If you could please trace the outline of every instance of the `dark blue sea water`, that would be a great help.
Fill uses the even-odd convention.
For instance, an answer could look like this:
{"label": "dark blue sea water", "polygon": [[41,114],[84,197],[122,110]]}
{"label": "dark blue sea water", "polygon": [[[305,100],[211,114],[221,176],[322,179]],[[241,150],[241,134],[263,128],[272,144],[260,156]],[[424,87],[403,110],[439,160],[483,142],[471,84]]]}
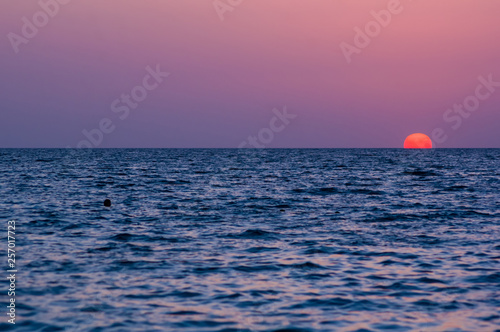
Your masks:
{"label": "dark blue sea water", "polygon": [[[347,150],[223,150],[210,149],[96,150],[0,150],[0,215],[6,235],[7,220],[16,220],[17,276],[17,331],[372,331],[500,331],[500,149],[434,150],[364,149]],[[0,330],[9,330],[4,300]],[[2,235],[2,255],[6,264],[6,238]],[[102,206],[105,198],[113,200],[112,208]],[[1,298],[6,298],[5,286]]]}

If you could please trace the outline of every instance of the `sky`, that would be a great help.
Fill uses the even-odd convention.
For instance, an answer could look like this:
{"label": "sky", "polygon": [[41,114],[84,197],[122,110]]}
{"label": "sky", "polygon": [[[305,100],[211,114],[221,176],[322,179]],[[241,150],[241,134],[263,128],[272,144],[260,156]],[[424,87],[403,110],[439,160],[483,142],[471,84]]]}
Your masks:
{"label": "sky", "polygon": [[291,148],[400,148],[408,134],[427,133],[438,148],[500,148],[500,20],[500,0],[230,0],[45,0],[37,1],[1,0],[0,8],[0,147],[161,148],[229,148],[244,147]]}

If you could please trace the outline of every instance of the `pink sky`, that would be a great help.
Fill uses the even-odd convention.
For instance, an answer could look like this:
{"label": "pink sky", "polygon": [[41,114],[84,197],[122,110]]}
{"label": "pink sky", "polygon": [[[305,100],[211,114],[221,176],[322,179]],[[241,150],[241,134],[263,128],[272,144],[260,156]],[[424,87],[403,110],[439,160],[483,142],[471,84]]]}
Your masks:
{"label": "pink sky", "polygon": [[[373,18],[371,11],[386,10],[391,1],[371,0],[245,0],[224,14],[222,22],[211,0],[75,0],[60,6],[58,11],[26,44],[19,44],[17,54],[9,38],[9,32],[22,36],[23,16],[31,20],[41,9],[38,1],[3,0],[0,6],[0,74],[1,90],[0,147],[73,147],[86,138],[81,131],[97,129],[102,119],[110,119],[115,131],[103,134],[99,147],[237,147],[241,142],[267,128],[274,115],[273,108],[286,109],[297,116],[265,146],[274,147],[401,147],[406,136],[418,131],[430,135],[439,127],[447,137],[438,147],[500,147],[500,86],[490,93],[467,118],[462,117],[459,129],[452,129],[453,122],[443,120],[443,113],[476,93],[480,76],[500,82],[500,22],[500,0],[400,0],[399,14],[392,14],[391,21],[348,63],[340,48],[341,42],[354,45],[355,27],[363,29]],[[123,120],[110,108],[113,102],[143,82],[148,66],[154,69],[157,65],[170,74]],[[42,0],[41,3],[51,3],[57,0]]]}

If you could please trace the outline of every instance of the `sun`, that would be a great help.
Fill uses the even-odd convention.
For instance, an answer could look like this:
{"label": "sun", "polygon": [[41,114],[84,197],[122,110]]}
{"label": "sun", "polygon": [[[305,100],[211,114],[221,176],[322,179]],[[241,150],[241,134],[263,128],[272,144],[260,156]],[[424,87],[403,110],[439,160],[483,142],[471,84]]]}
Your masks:
{"label": "sun", "polygon": [[421,133],[417,133],[410,135],[405,139],[404,144],[404,148],[417,149],[431,149],[432,147],[432,142],[430,138],[426,135]]}

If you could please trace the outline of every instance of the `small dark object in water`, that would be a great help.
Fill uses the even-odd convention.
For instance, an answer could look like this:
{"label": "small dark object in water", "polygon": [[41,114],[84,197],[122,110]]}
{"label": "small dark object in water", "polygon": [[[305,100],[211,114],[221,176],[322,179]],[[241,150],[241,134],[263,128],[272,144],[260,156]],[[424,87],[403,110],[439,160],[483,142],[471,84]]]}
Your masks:
{"label": "small dark object in water", "polygon": [[104,202],[104,206],[109,207],[111,206],[111,201],[108,199],[107,198]]}

